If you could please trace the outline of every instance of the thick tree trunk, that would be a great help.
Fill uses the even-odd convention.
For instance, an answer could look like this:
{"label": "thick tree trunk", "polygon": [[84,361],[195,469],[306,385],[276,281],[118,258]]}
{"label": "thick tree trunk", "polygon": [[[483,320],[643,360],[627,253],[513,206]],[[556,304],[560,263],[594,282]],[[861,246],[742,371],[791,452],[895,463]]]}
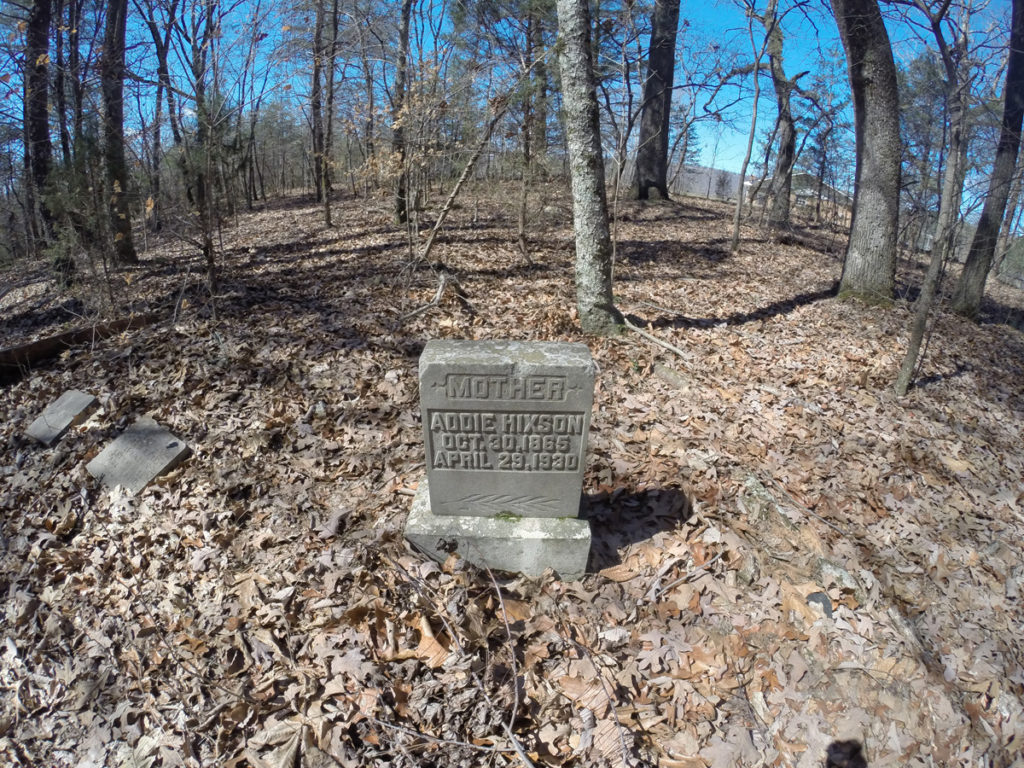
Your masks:
{"label": "thick tree trunk", "polygon": [[988,192],[962,275],[953,298],[953,310],[962,315],[975,318],[979,309],[1005,210],[1020,144],[1022,124],[1024,120],[1024,0],[1013,0],[1011,36],[1004,94],[1005,99],[1001,130]]}
{"label": "thick tree trunk", "polygon": [[108,207],[114,241],[114,262],[120,265],[130,265],[139,263],[133,242],[128,193],[128,175],[125,157],[123,122],[123,91],[127,0],[111,0],[107,4],[103,54],[101,60],[100,73],[103,108],[105,166],[108,197]]}
{"label": "thick tree trunk", "polygon": [[876,0],[830,0],[846,53],[854,105],[856,146],[856,164],[853,220],[840,285],[840,296],[853,296],[872,302],[889,302],[894,290],[901,163],[897,82],[890,42]]}
{"label": "thick tree trunk", "polygon": [[573,201],[573,218],[576,237],[576,262],[575,277],[579,318],[584,332],[603,335],[617,333],[624,320],[614,305],[612,293],[612,249],[608,220],[603,158],[601,146],[598,108],[590,43],[590,18],[587,0],[557,0],[559,31],[562,44],[559,61],[563,89],[564,117]]}
{"label": "thick tree trunk", "polygon": [[406,165],[406,154],[404,122],[406,118],[405,111],[405,94],[408,76],[408,61],[409,35],[412,6],[412,0],[403,0],[401,8],[399,36],[399,46],[394,89],[392,116],[392,149],[398,165],[394,201],[395,220],[402,225],[408,221],[408,175]]}
{"label": "thick tree trunk", "polygon": [[52,149],[49,127],[49,116],[48,47],[52,13],[50,0],[35,0],[31,8],[25,31],[24,114],[25,166],[28,173],[28,204],[32,235],[37,247],[49,239],[52,226],[52,214],[45,198],[45,191],[52,164]]}
{"label": "thick tree trunk", "polygon": [[668,199],[667,178],[667,167],[669,144],[669,120],[671,107],[676,39],[680,4],[679,0],[656,0],[652,15],[652,27],[649,51],[647,77],[644,84],[644,88],[636,164],[638,199],[647,199],[652,187],[658,191],[663,199]]}

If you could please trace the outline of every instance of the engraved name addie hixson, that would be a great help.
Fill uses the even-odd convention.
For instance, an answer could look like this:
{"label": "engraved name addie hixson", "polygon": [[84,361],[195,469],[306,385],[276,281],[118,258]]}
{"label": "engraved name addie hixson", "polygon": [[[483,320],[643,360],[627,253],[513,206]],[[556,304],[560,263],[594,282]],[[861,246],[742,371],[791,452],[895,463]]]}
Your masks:
{"label": "engraved name addie hixson", "polygon": [[498,342],[443,341],[427,343],[420,364],[422,412],[431,507],[436,514],[490,516],[504,513],[546,517],[577,516],[593,392],[593,365],[586,345],[552,342]]}

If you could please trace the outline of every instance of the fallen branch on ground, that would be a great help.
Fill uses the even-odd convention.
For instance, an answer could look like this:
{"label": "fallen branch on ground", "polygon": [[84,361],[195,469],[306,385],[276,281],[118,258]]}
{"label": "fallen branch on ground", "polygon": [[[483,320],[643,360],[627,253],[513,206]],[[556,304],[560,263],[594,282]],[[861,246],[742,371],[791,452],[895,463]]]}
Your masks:
{"label": "fallen branch on ground", "polygon": [[471,314],[476,314],[474,309],[454,272],[442,264],[438,263],[431,267],[438,276],[439,284],[434,296],[429,302],[401,316],[398,320],[400,324],[439,305],[446,288],[450,285],[459,303]]}
{"label": "fallen branch on ground", "polygon": [[158,313],[149,313],[70,330],[53,336],[16,346],[0,349],[0,383],[10,383],[20,380],[34,365],[57,356],[74,345],[110,337],[119,333],[153,324],[165,316]]}

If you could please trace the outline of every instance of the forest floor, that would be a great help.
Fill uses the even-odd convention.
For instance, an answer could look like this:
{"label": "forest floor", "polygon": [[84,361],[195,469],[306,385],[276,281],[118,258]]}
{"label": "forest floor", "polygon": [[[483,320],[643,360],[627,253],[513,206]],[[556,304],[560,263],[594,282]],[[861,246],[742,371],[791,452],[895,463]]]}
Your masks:
{"label": "forest floor", "polygon": [[[916,386],[902,401],[891,393],[912,320],[905,300],[883,309],[834,298],[844,237],[801,227],[779,244],[746,227],[741,255],[729,255],[730,209],[699,200],[619,205],[615,300],[635,325],[676,348],[675,353],[633,332],[610,340],[582,337],[574,318],[573,249],[567,193],[543,188],[532,217],[530,266],[516,250],[513,206],[467,193],[431,256],[455,272],[470,304],[446,292],[438,306],[401,321],[435,296],[437,275],[411,258],[407,234],[390,223],[385,202],[339,201],[331,231],[308,199],[277,202],[222,231],[220,292],[211,303],[198,256],[180,241],[153,243],[138,267],[57,294],[45,275],[0,297],[4,346],[102,316],[104,301],[137,313],[160,311],[165,321],[74,348],[0,391],[0,763],[13,766],[662,766],[820,766],[830,751],[835,765],[886,766],[1021,766],[1024,720],[1024,335],[1005,321],[1021,317],[1024,293],[992,283],[980,325],[939,313]],[[418,410],[417,359],[431,338],[570,340],[587,342],[599,367],[584,492],[594,538],[589,574],[579,581],[487,574],[454,559],[440,567],[407,547],[401,530],[425,466]],[[189,444],[194,456],[134,499],[99,487],[83,467],[125,425],[147,412]],[[101,409],[51,449],[27,442],[23,431],[46,404],[71,387],[98,395]],[[919,284],[923,266],[903,263],[901,286]],[[10,268],[8,286],[27,274]]]}

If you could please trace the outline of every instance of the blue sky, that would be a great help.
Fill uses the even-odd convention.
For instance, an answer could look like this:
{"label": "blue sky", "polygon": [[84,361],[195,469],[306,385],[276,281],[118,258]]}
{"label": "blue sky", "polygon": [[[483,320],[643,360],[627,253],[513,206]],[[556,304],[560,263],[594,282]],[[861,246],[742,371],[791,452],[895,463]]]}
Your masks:
{"label": "blue sky", "polygon": [[[784,43],[783,54],[786,72],[789,76],[806,71],[813,73],[821,68],[821,51],[840,45],[838,34],[826,2],[816,2],[805,14],[798,11],[789,12],[783,21]],[[735,172],[739,172],[746,149],[751,114],[753,75],[744,77],[743,86],[748,96],[733,112],[732,127],[723,125],[715,152],[715,133],[709,125],[700,129],[702,144],[702,164]],[[704,31],[723,41],[732,41],[743,51],[748,61],[752,61],[754,53],[751,45],[746,17],[738,2],[719,0],[714,3],[683,0],[680,16],[691,23],[692,29]],[[762,75],[761,98],[758,113],[758,136],[772,129],[777,114],[770,79]],[[763,41],[763,28],[758,24],[754,28],[755,42],[759,47]],[[759,146],[756,138],[751,163],[758,160]],[[801,85],[808,85],[809,76],[801,80]]]}
{"label": "blue sky", "polygon": [[[783,20],[785,69],[788,76],[804,71],[819,72],[822,67],[821,50],[835,48],[841,51],[840,39],[827,0],[813,0],[805,14],[798,11],[790,12]],[[720,0],[705,2],[682,0],[681,17],[689,20],[693,28],[706,30],[724,40],[737,40],[749,57],[753,57],[747,30],[747,21],[738,1]],[[738,172],[745,152],[750,119],[750,99],[737,107],[733,122],[739,130],[724,128],[713,163],[715,167]],[[908,62],[922,50],[921,31],[887,17],[887,26],[897,62]],[[1011,9],[1011,0],[992,0],[975,16],[975,29],[986,29],[998,22],[1007,28]],[[777,114],[769,79],[763,76],[758,121],[758,136],[772,129]],[[702,142],[702,164],[711,165],[714,135],[708,126],[700,130]],[[844,57],[834,63],[843,93],[848,94]],[[1007,41],[1000,35],[995,42],[1005,47]],[[747,76],[745,86],[750,93],[752,78]],[[753,161],[757,160],[758,146],[755,140]],[[789,4],[783,0],[779,5],[784,7]],[[808,77],[800,83],[807,84]]]}

